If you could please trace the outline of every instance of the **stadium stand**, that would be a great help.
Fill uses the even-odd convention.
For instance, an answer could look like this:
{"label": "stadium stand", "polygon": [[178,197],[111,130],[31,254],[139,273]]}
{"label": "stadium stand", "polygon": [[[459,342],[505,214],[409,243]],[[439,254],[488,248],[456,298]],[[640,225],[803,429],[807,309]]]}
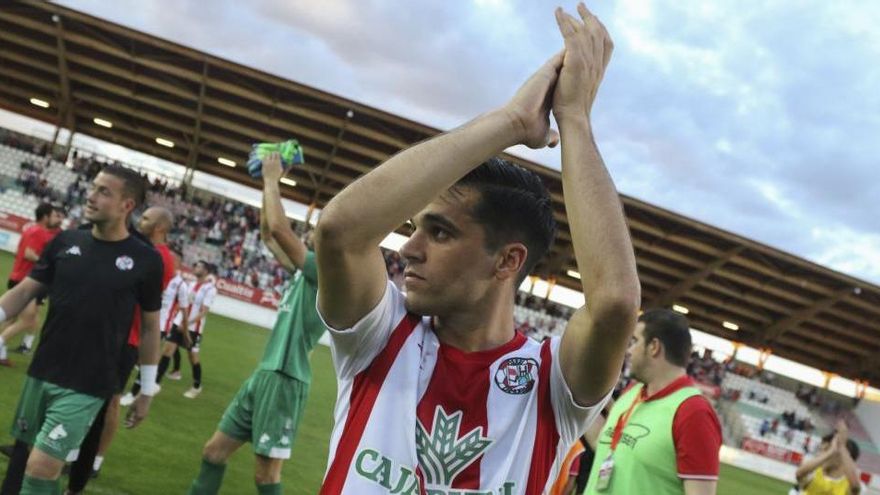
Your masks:
{"label": "stadium stand", "polygon": [[[708,351],[701,354],[694,352],[687,370],[704,388],[723,421],[725,444],[739,448],[752,441],[761,441],[774,448],[778,459],[795,464],[806,455],[814,454],[822,435],[828,432],[838,418],[845,418],[862,450],[859,467],[866,472],[880,472],[880,453],[852,410],[838,405],[844,400],[822,400],[815,394],[808,394],[806,385],[799,384],[797,392],[762,381],[748,365],[727,360],[722,363]],[[280,293],[290,278],[259,240],[259,211],[251,206],[202,190],[187,191],[174,179],[145,174],[151,182],[147,203],[168,207],[178,219],[169,237],[172,248],[182,253],[184,267],[203,259],[216,264],[219,276],[239,284]],[[82,213],[81,204],[91,180],[109,159],[78,150],[64,163],[46,158],[47,142],[0,128],[0,211],[31,219],[38,202],[49,201],[68,206],[68,227],[80,224]],[[514,319],[517,330],[539,341],[562,333],[573,309],[521,291],[517,295]],[[400,286],[405,263],[396,251],[384,250],[389,277]],[[307,227],[298,221],[294,227],[302,233]],[[622,390],[629,383],[623,378],[617,389]]]}

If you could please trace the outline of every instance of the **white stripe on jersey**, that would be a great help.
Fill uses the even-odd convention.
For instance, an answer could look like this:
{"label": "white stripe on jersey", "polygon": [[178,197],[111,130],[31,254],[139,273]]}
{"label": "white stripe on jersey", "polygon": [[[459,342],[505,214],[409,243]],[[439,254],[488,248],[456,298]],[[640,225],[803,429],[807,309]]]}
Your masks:
{"label": "white stripe on jersey", "polygon": [[[207,277],[204,282],[200,283],[196,282],[190,283],[189,290],[190,298],[188,326],[188,330],[201,334],[204,330],[204,325],[207,314],[200,319],[196,318],[203,307],[210,308],[213,304],[217,291],[213,277]],[[182,323],[182,312],[178,312],[174,320],[174,324],[180,326]]]}
{"label": "white stripe on jersey", "polygon": [[162,303],[160,313],[160,328],[163,333],[168,332],[179,311],[189,306],[189,286],[179,271],[172,280],[170,280],[162,295]]}
{"label": "white stripe on jersey", "polygon": [[440,344],[431,327],[431,319],[406,314],[403,294],[390,282],[381,303],[350,330],[331,330],[333,359],[338,379],[338,395],[327,470],[321,495],[352,494],[419,493],[420,482],[432,495],[476,491],[504,494],[541,495],[556,477],[567,450],[599,413],[608,398],[587,409],[575,405],[558,365],[559,337],[541,344],[520,335],[499,349],[469,354]]}

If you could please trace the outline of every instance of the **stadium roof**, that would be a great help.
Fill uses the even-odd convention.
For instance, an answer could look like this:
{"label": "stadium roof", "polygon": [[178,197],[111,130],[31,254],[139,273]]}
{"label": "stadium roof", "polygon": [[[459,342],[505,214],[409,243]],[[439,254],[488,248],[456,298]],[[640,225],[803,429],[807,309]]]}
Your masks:
{"label": "stadium roof", "polygon": [[[284,188],[285,197],[320,207],[343,187],[401,149],[441,131],[308,86],[241,65],[48,2],[2,2],[0,14],[0,107],[28,116],[241,183],[259,187],[242,166],[253,142],[298,138],[305,148],[307,164],[292,171],[297,186]],[[636,251],[645,307],[680,305],[687,308],[694,328],[756,347],[773,349],[773,354],[853,379],[865,379],[880,387],[880,287],[633,198],[622,196]],[[535,272],[545,277],[555,277],[559,285],[581,290],[579,281],[569,273],[576,270],[563,203],[560,172],[517,157],[506,158],[540,174],[551,191],[560,228],[552,253]],[[31,97],[49,102],[48,109],[30,104]],[[236,162],[234,167],[218,163],[218,157]],[[172,148],[158,144],[157,137],[174,143]]]}

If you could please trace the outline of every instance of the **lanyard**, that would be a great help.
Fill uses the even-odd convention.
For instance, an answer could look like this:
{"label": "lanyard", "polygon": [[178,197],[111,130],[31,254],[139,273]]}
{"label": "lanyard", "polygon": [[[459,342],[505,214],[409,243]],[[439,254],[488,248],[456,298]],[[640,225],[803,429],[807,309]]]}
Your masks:
{"label": "lanyard", "polygon": [[623,430],[626,424],[630,418],[637,405],[642,402],[642,394],[643,390],[640,389],[635,400],[632,403],[625,413],[619,417],[614,429],[610,446],[612,455],[614,453],[622,436]]}

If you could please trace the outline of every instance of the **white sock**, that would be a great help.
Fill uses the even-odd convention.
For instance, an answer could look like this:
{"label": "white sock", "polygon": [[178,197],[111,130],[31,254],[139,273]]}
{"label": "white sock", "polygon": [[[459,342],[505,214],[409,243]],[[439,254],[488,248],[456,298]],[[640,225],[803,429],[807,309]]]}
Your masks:
{"label": "white sock", "polygon": [[0,344],[0,360],[3,360],[7,359],[7,350],[5,346],[5,345]]}
{"label": "white sock", "polygon": [[0,347],[5,347],[5,341],[3,337],[1,335],[0,337]]}
{"label": "white sock", "polygon": [[105,457],[99,455],[95,457],[95,458],[93,466],[93,470],[97,471],[100,470],[101,466]]}
{"label": "white sock", "polygon": [[31,334],[29,333],[24,336],[23,341],[24,345],[28,348],[32,348],[34,340],[35,340],[35,334]]}

